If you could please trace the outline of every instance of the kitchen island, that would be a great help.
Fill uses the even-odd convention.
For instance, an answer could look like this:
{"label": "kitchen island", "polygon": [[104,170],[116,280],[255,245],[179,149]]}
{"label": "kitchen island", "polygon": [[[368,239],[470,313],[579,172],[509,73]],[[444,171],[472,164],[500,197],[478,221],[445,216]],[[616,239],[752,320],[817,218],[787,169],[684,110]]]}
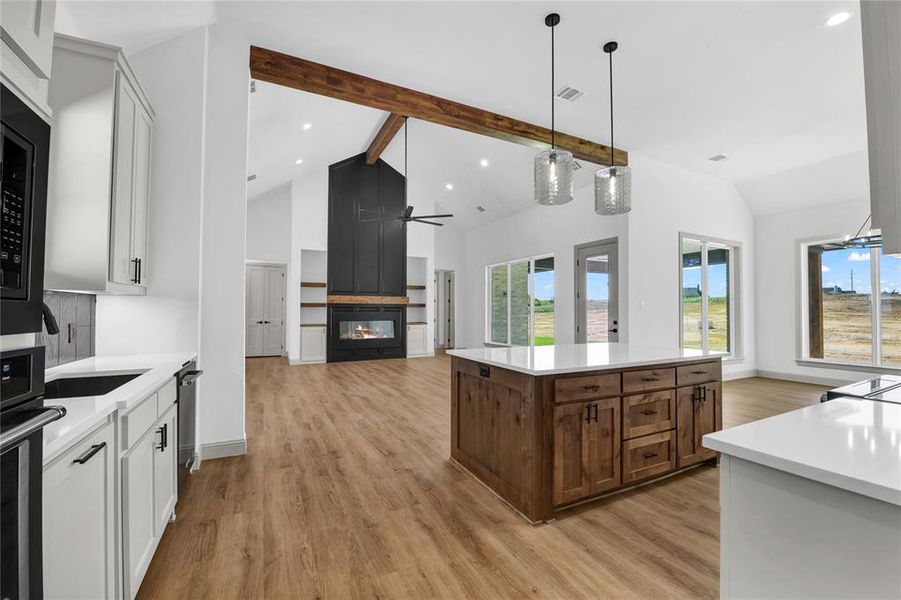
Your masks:
{"label": "kitchen island", "polygon": [[558,510],[662,477],[716,458],[717,453],[702,446],[701,436],[721,429],[721,355],[698,350],[610,343],[524,347],[491,347],[447,351],[452,358],[451,409],[451,458],[475,476],[533,524],[548,521]]}
{"label": "kitchen island", "polygon": [[721,538],[720,594],[722,598],[901,598],[901,404],[853,398],[842,398],[706,435],[703,444],[722,453],[720,472]]}

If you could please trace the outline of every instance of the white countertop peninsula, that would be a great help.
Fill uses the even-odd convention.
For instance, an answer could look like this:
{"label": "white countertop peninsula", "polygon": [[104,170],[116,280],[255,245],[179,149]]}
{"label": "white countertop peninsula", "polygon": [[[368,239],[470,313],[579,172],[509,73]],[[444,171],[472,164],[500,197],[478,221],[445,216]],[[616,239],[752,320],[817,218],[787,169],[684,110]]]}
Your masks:
{"label": "white countertop peninsula", "polygon": [[97,356],[50,368],[45,371],[45,381],[49,382],[60,378],[114,374],[141,373],[141,375],[105,395],[58,399],[46,399],[44,404],[64,407],[67,412],[65,417],[46,426],[43,431],[43,463],[47,464],[116,410],[126,410],[163,384],[182,368],[183,364],[195,358],[196,354],[192,352],[180,353],[118,355],[110,356]]}
{"label": "white countertop peninsula", "polygon": [[862,598],[901,597],[901,475],[901,404],[847,398],[834,400],[707,435],[702,439],[706,447],[720,452],[721,558],[721,597]]}
{"label": "white countertop peninsula", "polygon": [[618,369],[665,364],[696,362],[700,360],[720,358],[725,354],[717,352],[704,352],[700,350],[628,344],[628,343],[607,342],[586,344],[563,344],[544,346],[484,347],[480,348],[447,350],[448,355],[536,376]]}

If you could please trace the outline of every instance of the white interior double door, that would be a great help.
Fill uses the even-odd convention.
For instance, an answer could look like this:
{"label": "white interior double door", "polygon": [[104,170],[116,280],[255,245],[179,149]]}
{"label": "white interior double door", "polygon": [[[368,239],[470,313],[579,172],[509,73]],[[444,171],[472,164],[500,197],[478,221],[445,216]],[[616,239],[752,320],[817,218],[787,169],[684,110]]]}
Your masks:
{"label": "white interior double door", "polygon": [[246,312],[246,357],[264,356],[280,356],[284,355],[285,331],[285,266],[246,265],[246,296],[245,300]]}

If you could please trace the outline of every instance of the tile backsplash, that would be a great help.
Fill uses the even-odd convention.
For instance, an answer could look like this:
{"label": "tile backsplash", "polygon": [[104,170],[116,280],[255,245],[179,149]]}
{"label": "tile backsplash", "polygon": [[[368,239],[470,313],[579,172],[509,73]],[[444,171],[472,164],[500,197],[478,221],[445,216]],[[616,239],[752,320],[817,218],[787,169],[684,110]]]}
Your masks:
{"label": "tile backsplash", "polygon": [[43,299],[56,318],[59,326],[59,335],[48,335],[45,327],[37,337],[37,344],[46,346],[46,367],[51,367],[90,357],[95,354],[95,329],[96,295],[63,292],[45,291]]}

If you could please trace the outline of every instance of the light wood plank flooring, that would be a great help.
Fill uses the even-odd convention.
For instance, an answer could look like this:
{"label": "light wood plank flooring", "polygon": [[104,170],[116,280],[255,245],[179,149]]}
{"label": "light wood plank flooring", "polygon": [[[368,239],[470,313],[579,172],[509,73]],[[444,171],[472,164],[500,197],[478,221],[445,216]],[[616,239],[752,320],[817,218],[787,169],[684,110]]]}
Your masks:
{"label": "light wood plank flooring", "polygon": [[[291,367],[281,358],[247,360],[247,456],[206,461],[192,477],[177,506],[178,519],[166,531],[140,590],[140,598],[568,598],[617,598],[716,597],[718,592],[718,470],[709,466],[569,511],[549,526],[533,527],[523,522],[470,475],[449,463],[449,358],[431,358]],[[822,387],[762,379],[724,383],[724,425],[729,426],[817,402]]]}

